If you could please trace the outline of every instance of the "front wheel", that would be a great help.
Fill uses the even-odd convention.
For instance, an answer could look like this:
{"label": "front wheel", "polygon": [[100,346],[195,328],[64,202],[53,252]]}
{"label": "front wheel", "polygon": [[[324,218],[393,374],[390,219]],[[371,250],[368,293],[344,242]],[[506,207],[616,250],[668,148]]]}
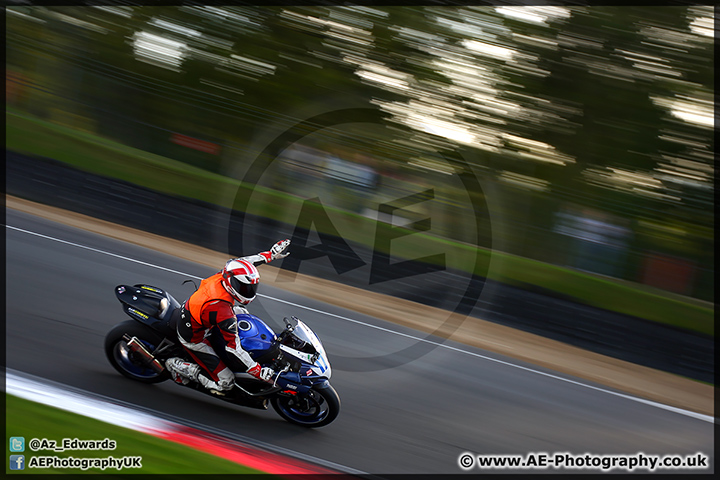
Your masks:
{"label": "front wheel", "polygon": [[286,397],[287,396],[276,396],[271,399],[271,403],[273,407],[279,415],[289,422],[309,428],[315,428],[324,426],[329,424],[338,416],[340,408],[340,399],[333,387],[328,384],[323,387],[316,387],[312,389],[305,394]]}
{"label": "front wheel", "polygon": [[121,374],[131,379],[144,383],[152,384],[161,382],[170,378],[166,369],[159,373],[148,367],[131,351],[123,337],[126,333],[131,337],[136,337],[151,353],[162,340],[161,336],[154,332],[149,328],[133,320],[128,320],[117,325],[105,336],[105,353],[112,366]]}

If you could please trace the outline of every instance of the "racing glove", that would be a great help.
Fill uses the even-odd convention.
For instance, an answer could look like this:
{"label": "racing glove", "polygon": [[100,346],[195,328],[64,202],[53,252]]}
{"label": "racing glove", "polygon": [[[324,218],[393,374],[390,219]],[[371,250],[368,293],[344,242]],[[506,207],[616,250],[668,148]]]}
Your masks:
{"label": "racing glove", "polygon": [[284,240],[280,241],[273,245],[270,250],[253,255],[239,258],[236,260],[243,260],[251,262],[256,266],[278,259],[282,259],[288,256],[290,252],[284,252],[290,244],[289,238]]}
{"label": "racing glove", "polygon": [[284,252],[290,244],[289,238],[284,240],[280,241],[275,244],[271,247],[270,254],[270,260],[282,259],[288,256],[290,252]]}
{"label": "racing glove", "polygon": [[247,370],[247,373],[259,379],[269,383],[273,383],[273,377],[275,373],[273,369],[268,367],[261,367],[259,363],[255,363],[255,365]]}

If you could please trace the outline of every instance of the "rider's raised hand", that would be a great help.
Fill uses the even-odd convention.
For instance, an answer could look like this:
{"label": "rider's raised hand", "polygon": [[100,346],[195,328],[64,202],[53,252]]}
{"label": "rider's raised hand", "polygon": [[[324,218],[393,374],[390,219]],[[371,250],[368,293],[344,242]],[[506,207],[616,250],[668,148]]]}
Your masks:
{"label": "rider's raised hand", "polygon": [[286,250],[291,242],[288,238],[284,240],[280,241],[273,245],[270,250],[257,253],[259,254],[239,258],[235,260],[243,260],[251,262],[253,265],[257,266],[261,264],[268,263],[277,259],[282,259],[288,256],[290,254]]}
{"label": "rider's raised hand", "polygon": [[284,240],[280,241],[275,244],[270,248],[271,256],[270,260],[282,259],[288,256],[290,252],[285,252],[290,244],[289,238]]}

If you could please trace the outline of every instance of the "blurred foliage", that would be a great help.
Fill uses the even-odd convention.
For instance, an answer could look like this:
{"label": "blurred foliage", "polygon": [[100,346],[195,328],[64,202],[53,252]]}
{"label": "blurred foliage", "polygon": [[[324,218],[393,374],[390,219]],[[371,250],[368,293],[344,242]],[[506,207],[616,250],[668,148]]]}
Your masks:
{"label": "blurred foliage", "polygon": [[[666,288],[712,301],[714,249],[713,8],[700,6],[512,7],[374,7],[356,6],[218,7],[189,4],[175,7],[41,7],[15,6],[6,8],[8,104],[29,114],[224,175],[233,175],[254,160],[258,145],[322,111],[360,106],[379,110],[386,120],[375,132],[355,124],[319,129],[303,143],[348,158],[361,151],[381,177],[369,207],[404,189],[414,192],[432,186],[437,191],[432,233],[455,240],[490,246],[484,239],[471,238],[464,227],[472,215],[466,198],[482,194],[493,213],[493,248],[538,260],[640,282],[664,282],[650,278],[671,274],[657,266],[660,259],[689,261],[693,272],[685,284]],[[582,221],[602,216],[605,228],[626,228],[628,234],[610,250],[589,245],[577,231]],[[176,133],[222,147],[220,156],[170,141]],[[284,186],[282,165],[270,171],[263,183],[306,198],[314,195]],[[459,175],[477,174],[486,192],[452,193],[460,190]],[[335,207],[352,206],[355,194],[348,188]]]}

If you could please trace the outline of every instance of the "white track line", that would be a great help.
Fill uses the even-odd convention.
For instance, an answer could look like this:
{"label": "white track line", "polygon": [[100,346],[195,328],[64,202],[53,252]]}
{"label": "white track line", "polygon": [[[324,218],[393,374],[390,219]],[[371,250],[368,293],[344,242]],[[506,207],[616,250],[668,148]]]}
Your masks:
{"label": "white track line", "polygon": [[[530,372],[597,391],[648,405],[711,423],[716,422],[714,417],[648,400],[605,389],[519,365],[466,350],[378,326],[333,313],[327,312],[266,295],[258,294],[258,296],[306,310],[340,319],[418,341],[427,343],[479,358]],[[5,225],[10,229],[84,249],[177,274],[196,279],[203,279],[196,276],[109,252],[49,236],[12,226]]]}

